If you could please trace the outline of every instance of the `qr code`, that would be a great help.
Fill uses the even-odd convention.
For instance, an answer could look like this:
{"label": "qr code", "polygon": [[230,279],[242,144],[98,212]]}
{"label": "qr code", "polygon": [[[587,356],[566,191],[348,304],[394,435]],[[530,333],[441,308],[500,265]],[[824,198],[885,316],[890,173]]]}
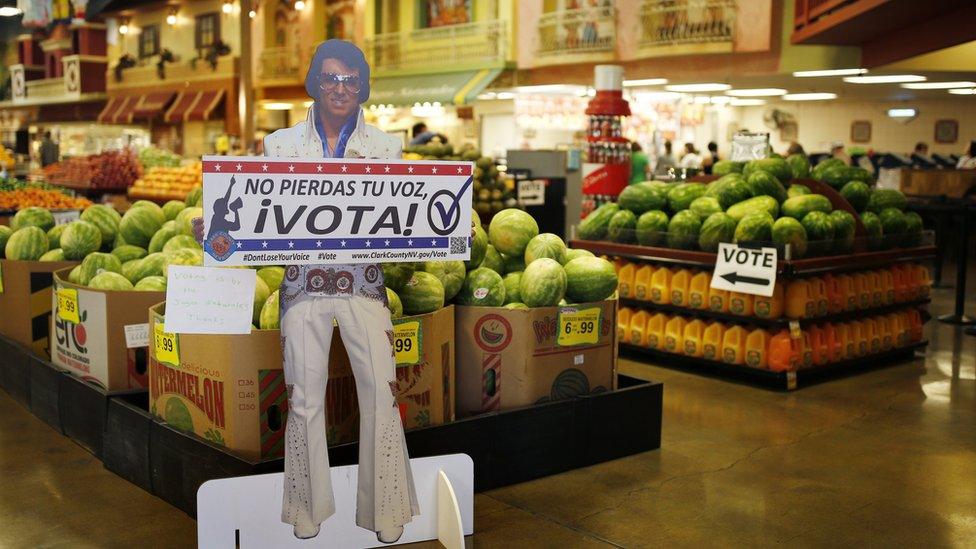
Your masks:
{"label": "qr code", "polygon": [[452,236],[450,239],[450,254],[461,254],[466,252],[468,248],[469,237],[465,237]]}

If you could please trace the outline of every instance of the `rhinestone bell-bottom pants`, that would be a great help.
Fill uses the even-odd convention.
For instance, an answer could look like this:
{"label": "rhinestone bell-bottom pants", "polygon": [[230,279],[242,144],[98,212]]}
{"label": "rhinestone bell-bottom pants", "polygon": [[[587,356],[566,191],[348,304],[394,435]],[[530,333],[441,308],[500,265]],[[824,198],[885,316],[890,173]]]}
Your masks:
{"label": "rhinestone bell-bottom pants", "polygon": [[281,328],[285,378],[289,396],[289,411],[287,420],[282,521],[296,526],[313,527],[329,518],[335,510],[327,452],[325,402],[329,352],[336,320],[354,373],[360,410],[360,433],[357,508],[357,525],[373,532],[405,525],[419,510],[399,413],[394,397],[395,369],[392,347],[392,326],[388,309],[379,301],[357,296],[345,297],[302,296],[282,311]]}

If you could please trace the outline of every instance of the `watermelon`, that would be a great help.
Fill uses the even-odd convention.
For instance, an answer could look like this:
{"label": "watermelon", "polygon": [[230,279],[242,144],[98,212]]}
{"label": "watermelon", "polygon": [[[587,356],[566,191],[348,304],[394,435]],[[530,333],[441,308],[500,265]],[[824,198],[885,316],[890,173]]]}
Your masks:
{"label": "watermelon", "polygon": [[693,201],[697,198],[703,196],[707,189],[707,185],[700,183],[680,183],[671,187],[668,192],[668,205],[671,212],[674,213],[688,209]]}
{"label": "watermelon", "polygon": [[506,274],[503,278],[503,284],[505,288],[505,304],[516,302],[521,302],[520,288],[520,284],[522,276],[522,272],[513,272]]}
{"label": "watermelon", "polygon": [[880,220],[878,216],[871,212],[864,212],[860,214],[862,224],[864,225],[867,235],[869,247],[872,249],[877,249],[881,246],[883,238],[883,228]]}
{"label": "watermelon", "polygon": [[134,202],[130,208],[146,208],[150,210],[157,219],[159,224],[162,225],[167,219],[162,208],[154,202],[146,200],[139,200]]}
{"label": "watermelon", "polygon": [[134,279],[134,273],[140,268],[142,260],[140,259],[135,259],[122,263],[121,274],[127,278],[131,283]]}
{"label": "watermelon", "polygon": [[202,218],[203,214],[203,209],[199,207],[188,207],[177,214],[176,218],[173,221],[178,234],[182,234],[194,236],[193,227],[193,220],[197,218]]}
{"label": "watermelon", "polygon": [[707,217],[702,225],[698,241],[699,246],[703,251],[712,252],[716,252],[721,242],[733,242],[737,224],[736,220],[730,216],[722,212],[716,212]]}
{"label": "watermelon", "polygon": [[88,285],[91,279],[98,274],[105,271],[121,274],[121,263],[117,257],[109,253],[95,252],[86,256],[82,262],[79,277],[79,283],[82,285]]}
{"label": "watermelon", "polygon": [[665,240],[669,222],[669,218],[665,212],[660,210],[651,210],[641,215],[636,224],[636,237],[639,244],[646,246],[660,246]]}
{"label": "watermelon", "polygon": [[188,193],[184,201],[187,207],[201,207],[203,202],[202,191],[202,186],[197,186]]}
{"label": "watermelon", "polygon": [[[166,280],[161,276],[149,276],[138,281],[133,288],[136,291],[147,291],[166,292]],[[125,265],[123,265],[123,270],[125,269]]]}
{"label": "watermelon", "polygon": [[478,227],[482,227],[482,223],[480,217],[480,216],[477,211],[472,208],[472,228]]}
{"label": "watermelon", "polygon": [[255,286],[253,295],[252,318],[252,322],[255,324],[259,324],[261,316],[261,310],[271,293],[270,289],[261,277],[255,277]]}
{"label": "watermelon", "polygon": [[88,207],[81,214],[80,219],[89,222],[99,229],[101,237],[101,242],[107,246],[109,243],[113,243],[117,235],[121,219],[121,215],[111,206],[101,204],[97,204]]}
{"label": "watermelon", "polygon": [[546,258],[542,258],[528,265],[522,275],[520,282],[520,294],[523,303],[530,307],[556,306],[565,295],[567,287],[567,276],[565,270],[557,261]]}
{"label": "watermelon", "polygon": [[170,252],[163,252],[164,260],[162,264],[162,275],[168,278],[168,269],[170,265],[191,266],[202,266],[203,262],[203,251],[190,248],[181,248]]}
{"label": "watermelon", "polygon": [[821,180],[835,189],[840,190],[843,186],[845,184],[853,178],[850,175],[850,167],[845,165],[834,165],[824,170],[821,175]]}
{"label": "watermelon", "polygon": [[28,227],[37,227],[43,230],[45,233],[55,226],[55,221],[53,215],[49,210],[39,207],[27,207],[16,212],[10,221],[10,225],[13,230],[17,230]]}
{"label": "watermelon", "polygon": [[762,171],[756,171],[749,175],[745,181],[752,195],[756,197],[765,195],[773,197],[779,204],[787,199],[787,192],[780,181],[776,176],[768,172]]}
{"label": "watermelon", "polygon": [[470,251],[470,258],[464,262],[468,271],[478,267],[482,264],[487,253],[487,248],[489,244],[489,238],[488,233],[479,227],[475,227],[474,237],[471,238]]}
{"label": "watermelon", "polygon": [[416,263],[404,262],[402,263],[383,263],[380,265],[383,273],[384,285],[398,293],[406,283],[412,276],[417,267]]}
{"label": "watermelon", "polygon": [[77,265],[69,271],[68,280],[71,283],[80,285],[80,280],[81,264]]}
{"label": "watermelon", "polygon": [[8,226],[4,225],[0,225],[0,257],[4,257],[5,251],[5,247],[7,242],[14,231]]}
{"label": "watermelon", "polygon": [[167,255],[160,252],[148,254],[145,258],[139,260],[131,272],[123,273],[128,275],[129,280],[135,284],[144,278],[151,276],[163,276],[163,268],[166,263]]}
{"label": "watermelon", "polygon": [[800,221],[790,217],[783,217],[775,221],[772,228],[772,240],[778,247],[790,245],[790,259],[800,259],[806,255],[808,244],[806,231]]}
{"label": "watermelon", "polygon": [[65,252],[65,256],[70,260],[80,260],[91,253],[98,251],[102,245],[101,237],[101,233],[96,225],[87,221],[77,220],[68,224],[61,234],[60,241],[60,246]]}
{"label": "watermelon", "polygon": [[284,277],[285,271],[283,267],[277,266],[260,267],[257,272],[257,276],[261,278],[272,292],[278,290]]}
{"label": "watermelon", "polygon": [[921,238],[924,227],[923,218],[916,212],[907,212],[905,215],[905,232],[904,245],[909,246],[918,246],[921,242]]}
{"label": "watermelon", "polygon": [[503,259],[504,267],[504,272],[508,273],[511,272],[516,272],[524,270],[525,266],[524,256],[509,256],[505,254],[501,254]]}
{"label": "watermelon", "polygon": [[836,166],[844,167],[845,165],[842,160],[834,158],[828,158],[823,160],[812,169],[810,174],[813,179],[820,180],[824,180],[824,172]]}
{"label": "watermelon", "polygon": [[744,178],[738,174],[731,174],[711,183],[703,196],[716,198],[723,210],[737,203],[752,197],[753,196],[750,188]]}
{"label": "watermelon", "polygon": [[164,214],[165,220],[174,220],[180,211],[186,208],[186,204],[182,201],[176,200],[170,200],[163,205],[162,209]]}
{"label": "watermelon", "polygon": [[588,250],[582,249],[568,249],[566,255],[566,263],[578,257],[594,257],[594,254]]}
{"label": "watermelon", "polygon": [[91,278],[88,284],[90,288],[101,290],[118,291],[129,291],[133,290],[133,285],[125,277],[118,273],[109,271],[102,271]]}
{"label": "watermelon", "polygon": [[183,248],[196,249],[202,250],[202,246],[197,242],[193,236],[180,234],[170,238],[162,248],[162,252],[168,252]]}
{"label": "watermelon", "polygon": [[500,211],[494,216],[489,225],[488,235],[490,242],[499,252],[510,255],[523,255],[528,242],[539,233],[539,228],[537,223],[531,215],[519,209],[511,208]]}
{"label": "watermelon", "polygon": [[756,212],[744,216],[737,224],[734,231],[733,240],[736,243],[744,242],[763,243],[767,243],[772,242],[772,231],[774,223],[774,219],[767,212]]}
{"label": "watermelon", "polygon": [[744,163],[730,160],[719,160],[713,164],[712,169],[713,175],[722,176],[732,173],[741,173],[744,167]]}
{"label": "watermelon", "polygon": [[842,197],[858,212],[864,211],[868,204],[872,193],[870,187],[865,183],[861,181],[849,181],[839,191]]}
{"label": "watermelon", "polygon": [[[403,316],[403,307],[402,302],[398,294],[389,288],[386,288],[387,302],[390,313],[392,318],[399,318]],[[278,292],[275,292],[276,295]]]}
{"label": "watermelon", "polygon": [[885,208],[895,208],[899,210],[904,210],[907,206],[907,201],[904,194],[899,190],[879,188],[875,190],[871,193],[866,206],[866,210],[879,215]]}
{"label": "watermelon", "polygon": [[883,234],[887,243],[893,246],[899,246],[903,244],[904,238],[908,225],[904,214],[899,208],[890,207],[883,210],[877,214],[882,226]]}
{"label": "watermelon", "polygon": [[[546,257],[557,260],[562,265],[566,260],[565,258],[567,249],[566,245],[560,237],[552,233],[541,233],[529,240],[524,256],[525,265],[527,265],[540,258]],[[498,274],[504,274],[503,271]]]}
{"label": "watermelon", "polygon": [[765,212],[775,219],[779,214],[779,204],[773,197],[767,196],[757,196],[735,204],[726,210],[726,213],[738,221],[742,219],[747,214],[759,212]]}
{"label": "watermelon", "polygon": [[829,253],[831,249],[835,231],[830,216],[826,213],[818,211],[814,211],[807,214],[801,221],[807,235],[808,241],[808,250],[815,255],[823,255]]}
{"label": "watermelon", "polygon": [[587,240],[601,240],[605,238],[609,227],[609,223],[611,219],[621,208],[615,203],[605,203],[586,216],[578,226],[578,235],[580,239]]}
{"label": "watermelon", "polygon": [[668,247],[683,249],[693,249],[697,244],[701,227],[701,220],[698,215],[689,210],[683,210],[675,214],[670,220],[666,237]]}
{"label": "watermelon", "polygon": [[654,185],[648,182],[643,182],[626,187],[620,194],[617,201],[620,208],[632,211],[634,214],[639,215],[649,210],[659,210],[664,208],[667,204],[667,193],[660,186]]}
{"label": "watermelon", "polygon": [[849,180],[855,180],[870,183],[874,180],[872,174],[865,169],[860,167],[849,167],[847,175]]}
{"label": "watermelon", "polygon": [[450,301],[456,296],[463,284],[466,274],[466,269],[463,261],[430,261],[422,264],[422,270],[436,276],[440,281],[444,289],[445,301]]}
{"label": "watermelon", "polygon": [[[756,173],[763,172],[767,173],[779,181],[789,181],[793,176],[793,172],[790,166],[785,159],[773,157],[772,156],[764,159],[758,159],[747,162],[744,167],[742,173],[748,179],[752,175]],[[756,195],[769,193],[755,193]]]}
{"label": "watermelon", "polygon": [[690,210],[698,215],[701,219],[705,219],[714,213],[723,212],[724,210],[717,199],[713,197],[703,196],[696,199],[690,204],[689,209]]}
{"label": "watermelon", "polygon": [[123,238],[125,243],[147,248],[153,235],[160,229],[163,221],[158,218],[152,209],[144,207],[130,208],[123,216],[119,228],[119,233]]}
{"label": "watermelon", "polygon": [[791,178],[795,179],[804,178],[808,178],[810,174],[811,168],[810,162],[807,156],[803,154],[791,154],[786,159],[786,163],[790,169],[791,173]]}
{"label": "watermelon", "polygon": [[506,309],[526,309],[530,308],[525,304],[520,302],[511,302],[513,303],[508,303],[503,306]]}
{"label": "watermelon", "polygon": [[39,259],[44,253],[48,251],[48,240],[44,229],[40,227],[32,225],[28,225],[23,228],[16,230],[8,239],[5,246],[5,257],[10,260],[35,261]]}
{"label": "watermelon", "polygon": [[55,248],[48,251],[41,255],[38,261],[47,262],[51,262],[66,261],[66,259],[63,250],[60,248]]}
{"label": "watermelon", "polygon": [[[443,307],[445,303],[445,294],[443,285],[437,277],[424,271],[415,271],[411,277],[397,294],[401,299],[404,315],[418,315],[432,312]],[[488,269],[475,269],[493,273],[498,276],[495,272]]]}
{"label": "watermelon", "polygon": [[813,211],[819,211],[825,213],[830,213],[833,209],[831,202],[827,197],[819,194],[808,194],[789,198],[781,204],[781,215],[801,220],[809,213]]}
{"label": "watermelon", "polygon": [[178,234],[177,229],[171,225],[168,227],[162,227],[154,234],[148,246],[147,251],[151,253],[161,252],[167,241]]}
{"label": "watermelon", "polygon": [[564,268],[566,279],[566,297],[570,302],[579,303],[601,301],[612,295],[618,286],[618,279],[614,265],[605,259],[594,257],[579,257],[567,263]]}
{"label": "watermelon", "polygon": [[834,253],[847,253],[853,250],[856,228],[856,221],[853,216],[849,212],[841,210],[834,210],[829,215],[834,227]]}
{"label": "watermelon", "polygon": [[788,187],[787,191],[788,199],[794,197],[808,195],[813,192],[807,186],[800,184],[793,184]]}
{"label": "watermelon", "polygon": [[462,305],[497,307],[505,304],[505,287],[502,277],[496,272],[486,268],[478,268],[468,272],[464,282],[456,298],[457,302]]}
{"label": "watermelon", "polygon": [[47,236],[49,245],[49,249],[60,248],[60,237],[62,232],[67,228],[68,224],[61,224],[53,227],[47,231]]}
{"label": "watermelon", "polygon": [[608,228],[607,236],[611,241],[621,243],[632,243],[636,241],[636,227],[637,219],[634,213],[628,210],[619,210],[611,219]]}
{"label": "watermelon", "polygon": [[124,245],[112,250],[112,254],[119,258],[120,262],[124,264],[129,261],[136,259],[141,259],[147,255],[147,251],[143,248],[131,245]]}
{"label": "watermelon", "polygon": [[501,255],[492,245],[488,244],[484,258],[480,266],[486,267],[496,271],[501,275],[505,274],[504,265],[504,260]]}

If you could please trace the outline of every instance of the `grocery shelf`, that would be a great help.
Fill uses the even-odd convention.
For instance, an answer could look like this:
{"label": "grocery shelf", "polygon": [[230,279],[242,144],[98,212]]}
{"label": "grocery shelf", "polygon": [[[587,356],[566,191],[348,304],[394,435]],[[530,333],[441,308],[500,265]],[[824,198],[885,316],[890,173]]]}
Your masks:
{"label": "grocery shelf", "polygon": [[907,345],[865,356],[816,367],[789,372],[778,372],[666,352],[625,343],[620,343],[621,354],[637,359],[653,359],[652,365],[771,388],[784,391],[789,391],[845,376],[899,364],[905,359],[914,357],[916,351],[928,345],[927,339]]}
{"label": "grocery shelf", "polygon": [[630,298],[619,298],[619,303],[624,306],[658,312],[673,314],[710,321],[715,320],[774,329],[788,328],[792,321],[798,321],[801,327],[805,327],[826,322],[841,322],[894,312],[912,307],[920,307],[931,302],[930,298],[918,299],[874,307],[841,312],[812,318],[794,319],[783,317],[770,319],[751,316],[745,316],[699,309],[694,309],[666,304],[658,304],[648,301]]}

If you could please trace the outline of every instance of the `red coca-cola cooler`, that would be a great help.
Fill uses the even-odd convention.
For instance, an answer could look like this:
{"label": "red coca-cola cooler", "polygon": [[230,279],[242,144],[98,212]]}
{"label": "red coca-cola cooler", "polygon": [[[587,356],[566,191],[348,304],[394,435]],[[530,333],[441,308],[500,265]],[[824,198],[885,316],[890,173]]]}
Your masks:
{"label": "red coca-cola cooler", "polygon": [[591,99],[585,112],[588,116],[586,159],[583,165],[582,204],[583,217],[603,203],[613,201],[628,184],[631,176],[631,142],[623,136],[623,117],[631,115],[630,108],[622,93],[623,67],[615,65],[596,65],[595,70],[595,96]]}

